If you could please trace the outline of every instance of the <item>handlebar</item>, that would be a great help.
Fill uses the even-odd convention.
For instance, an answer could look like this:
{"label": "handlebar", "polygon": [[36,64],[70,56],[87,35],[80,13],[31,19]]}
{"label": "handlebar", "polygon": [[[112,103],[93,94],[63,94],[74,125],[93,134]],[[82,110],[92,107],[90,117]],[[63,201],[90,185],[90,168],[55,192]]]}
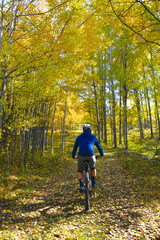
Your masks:
{"label": "handlebar", "polygon": [[[99,155],[94,156],[97,158],[95,159],[101,158],[101,156]],[[75,156],[75,160],[76,159],[79,157]]]}

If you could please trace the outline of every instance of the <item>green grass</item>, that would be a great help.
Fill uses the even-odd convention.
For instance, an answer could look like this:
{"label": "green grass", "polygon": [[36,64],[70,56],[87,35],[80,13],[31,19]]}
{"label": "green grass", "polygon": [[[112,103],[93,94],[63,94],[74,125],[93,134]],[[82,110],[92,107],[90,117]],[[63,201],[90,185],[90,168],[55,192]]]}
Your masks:
{"label": "green grass", "polygon": [[[92,196],[92,206],[90,211],[84,212],[84,195],[78,191],[77,170],[77,161],[70,158],[73,143],[76,137],[77,133],[74,135],[69,135],[66,140],[68,139],[68,143],[63,157],[59,152],[51,154],[46,151],[44,156],[36,155],[34,162],[28,163],[25,172],[21,172],[13,169],[10,173],[1,171],[0,176],[1,185],[0,190],[0,239],[22,239],[26,240],[31,239],[92,239],[96,240],[101,239],[155,239],[160,237],[160,224],[159,220],[160,202],[160,194],[159,190],[160,182],[160,163],[145,160],[132,153],[128,154],[120,149],[115,149],[110,146],[106,146],[102,143],[105,154],[105,157],[97,160],[97,187]],[[133,147],[135,150],[140,142],[134,140]],[[141,150],[145,149],[143,145]]]}

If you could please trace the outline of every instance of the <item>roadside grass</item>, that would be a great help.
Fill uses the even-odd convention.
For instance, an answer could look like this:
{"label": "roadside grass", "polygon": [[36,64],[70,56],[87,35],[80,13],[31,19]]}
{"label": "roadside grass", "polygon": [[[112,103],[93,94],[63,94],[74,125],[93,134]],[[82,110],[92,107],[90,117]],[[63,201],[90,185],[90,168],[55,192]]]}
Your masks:
{"label": "roadside grass", "polygon": [[95,239],[132,239],[160,239],[160,163],[149,161],[136,156],[132,153],[128,154],[120,149],[115,149],[102,144],[105,154],[104,158],[97,160],[97,188],[93,191],[91,211],[84,212],[84,195],[80,193],[78,189],[77,172],[77,164],[76,160],[71,159],[71,152],[76,135],[69,135],[66,140],[65,154],[62,156],[57,149],[61,147],[56,146],[56,152],[50,154],[47,150],[44,156],[36,155],[34,162],[27,165],[25,172],[21,173],[17,170],[9,173],[0,172],[0,179],[1,183],[0,192],[0,239],[25,239],[23,240],[34,239]]}
{"label": "roadside grass", "polygon": [[152,139],[150,136],[150,131],[146,129],[145,131],[144,129],[144,139],[141,139],[140,136],[138,129],[133,129],[128,132],[129,146],[129,151],[133,151],[133,152],[141,154],[146,157],[147,157],[150,159],[154,157],[158,160],[160,161],[160,150],[159,152],[158,150],[156,155],[156,149],[157,147],[157,150],[160,149],[160,139],[157,137],[156,139],[156,134],[154,131],[154,136]]}

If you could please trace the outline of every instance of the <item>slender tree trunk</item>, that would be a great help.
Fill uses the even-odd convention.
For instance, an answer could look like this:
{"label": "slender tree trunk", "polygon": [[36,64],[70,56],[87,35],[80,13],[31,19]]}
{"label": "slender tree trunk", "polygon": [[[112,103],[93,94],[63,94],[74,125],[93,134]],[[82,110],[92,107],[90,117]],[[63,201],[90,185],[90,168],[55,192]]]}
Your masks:
{"label": "slender tree trunk", "polygon": [[30,151],[31,146],[31,142],[32,132],[32,128],[29,128],[28,139],[28,150]]}
{"label": "slender tree trunk", "polygon": [[141,139],[144,139],[143,126],[142,115],[140,102],[137,89],[134,89],[135,96],[136,100],[136,104],[138,113],[139,123],[140,133]]}
{"label": "slender tree trunk", "polygon": [[151,51],[151,62],[152,76],[153,81],[154,95],[155,108],[156,116],[156,120],[157,118],[156,123],[157,124],[158,122],[158,126],[159,136],[160,138],[160,121],[159,112],[157,98],[156,83],[155,76],[155,72],[153,64],[153,60],[152,49]]}
{"label": "slender tree trunk", "polygon": [[[104,101],[102,96],[101,101],[101,131],[102,141],[104,138],[104,123],[103,122],[104,120],[103,115],[104,117],[103,110],[104,110],[103,103]],[[103,91],[103,86],[102,88],[102,93]]]}
{"label": "slender tree trunk", "polygon": [[89,114],[90,122],[92,122],[92,116],[91,103],[91,102],[89,98],[88,110]]}
{"label": "slender tree trunk", "polygon": [[145,108],[147,117],[146,122],[146,128],[149,128],[150,126],[149,121],[149,117],[148,106],[146,94],[145,95]]}
{"label": "slender tree trunk", "polygon": [[143,121],[142,119],[143,127],[144,128],[146,128],[145,123],[146,125],[145,120],[145,114],[143,100],[142,93],[140,90],[140,104],[142,111]]}
{"label": "slender tree trunk", "polygon": [[[11,16],[9,32],[9,37],[7,53],[5,61],[5,65],[4,74],[2,85],[1,91],[0,104],[0,128],[1,132],[3,128],[3,102],[2,102],[5,95],[7,82],[8,78],[8,66],[9,56],[8,58],[9,54],[8,55],[11,44],[13,30],[14,14],[15,0],[12,0],[11,12]],[[0,26],[3,27],[3,25]]]}
{"label": "slender tree trunk", "polygon": [[122,57],[123,64],[123,68],[125,76],[125,78],[123,82],[123,129],[124,139],[125,149],[128,150],[128,125],[127,120],[128,122],[127,117],[127,85],[126,78],[127,62],[127,45],[126,45],[124,53],[124,57]]}
{"label": "slender tree trunk", "polygon": [[21,167],[23,171],[25,168],[25,156],[24,158],[25,154],[25,132],[23,129],[23,140],[22,153],[22,158]]}
{"label": "slender tree trunk", "polygon": [[93,82],[94,92],[95,99],[96,113],[97,118],[98,130],[97,128],[98,132],[98,136],[99,142],[101,142],[101,138],[100,123],[99,115],[98,106],[97,91],[95,82]]}
{"label": "slender tree trunk", "polygon": [[[101,95],[100,100],[100,133],[102,141],[104,138],[104,128],[103,119],[104,121],[103,116],[103,109],[104,111],[103,104],[104,100],[102,99],[104,98],[103,93],[103,86],[104,88],[103,84],[101,84],[100,97]],[[103,82],[103,56],[101,51],[99,54],[99,72],[98,70],[99,75],[99,79]]]}
{"label": "slender tree trunk", "polygon": [[45,148],[47,151],[48,145],[48,137],[49,125],[49,121],[47,121],[46,133],[45,142]]}
{"label": "slender tree trunk", "polygon": [[156,154],[158,150],[158,139],[157,126],[157,117],[155,112],[155,121],[156,135]]}
{"label": "slender tree trunk", "polygon": [[151,138],[153,138],[153,131],[152,118],[152,114],[151,110],[150,99],[148,91],[148,89],[146,86],[146,91],[148,104],[149,114],[150,124]]}
{"label": "slender tree trunk", "polygon": [[116,106],[115,95],[114,86],[114,82],[112,72],[112,47],[110,47],[110,62],[111,78],[111,84],[112,100],[112,109],[113,125],[113,129],[114,145],[115,149],[117,146],[117,140],[116,125],[116,115],[115,110]]}
{"label": "slender tree trunk", "polygon": [[106,110],[106,104],[104,100],[103,112],[104,120],[104,141],[107,146],[108,142],[107,139],[108,141],[107,136],[107,123]]}
{"label": "slender tree trunk", "polygon": [[28,159],[29,145],[29,132],[27,129],[25,132],[25,156],[24,154],[25,158],[25,162],[27,158]]}
{"label": "slender tree trunk", "polygon": [[[36,148],[38,145],[38,128],[36,125],[34,128],[33,126],[32,133],[32,161],[34,161],[34,157],[36,149]],[[37,110],[39,106],[39,104],[37,104],[34,109],[33,116],[35,117],[37,114]]]}
{"label": "slender tree trunk", "polygon": [[106,102],[106,49],[105,49],[104,64],[104,72],[105,70],[104,75],[104,111],[103,109],[104,117],[104,141],[106,145],[108,144],[107,137],[107,120],[106,113],[107,115]]}
{"label": "slender tree trunk", "polygon": [[[158,128],[158,133],[160,139],[160,121],[159,112],[157,98],[157,93],[155,92],[155,102],[156,116]],[[155,91],[155,87],[154,90]]]}
{"label": "slender tree trunk", "polygon": [[50,110],[50,106],[49,104],[49,108],[47,116],[48,116],[47,119],[47,124],[46,131],[45,144],[45,148],[47,151],[48,143],[48,138],[49,124]]}
{"label": "slender tree trunk", "polygon": [[2,0],[1,5],[1,15],[0,28],[0,49],[1,51],[2,44],[3,30],[4,14],[3,10],[4,8],[4,0]]}
{"label": "slender tree trunk", "polygon": [[146,77],[145,72],[144,65],[143,68],[143,73],[144,71],[143,76],[145,87],[145,91],[146,95],[145,93],[147,99],[148,107],[148,113],[150,122],[149,127],[150,125],[151,138],[153,138],[153,130],[152,119],[152,115],[150,102],[149,91],[148,90]]}
{"label": "slender tree trunk", "polygon": [[8,167],[9,175],[9,179],[10,181],[11,169],[11,160],[10,156],[11,148],[11,142],[10,142],[7,148],[7,155]]}
{"label": "slender tree trunk", "polygon": [[21,149],[22,141],[22,130],[20,130],[19,145],[19,155],[21,153]]}
{"label": "slender tree trunk", "polygon": [[114,145],[114,141],[113,132],[113,119],[112,114],[113,112],[111,104],[110,105],[110,121],[111,135],[111,141],[112,145]]}
{"label": "slender tree trunk", "polygon": [[37,135],[36,136],[37,131],[36,133],[37,127],[34,127],[32,130],[32,161],[34,161],[35,149],[36,149]]}
{"label": "slender tree trunk", "polygon": [[[147,118],[145,121],[146,126],[145,127],[145,128],[149,128],[150,127],[149,120],[149,110],[148,112],[149,108],[148,105],[147,94],[146,87],[144,88],[143,92],[144,91],[145,105],[146,112]],[[144,85],[145,83],[145,87],[146,86],[146,80],[145,72],[144,63],[143,65],[143,78],[145,82]]]}
{"label": "slender tree trunk", "polygon": [[119,98],[119,109],[120,107],[119,114],[119,143],[121,146],[122,142],[122,87],[120,82]]}
{"label": "slender tree trunk", "polygon": [[51,152],[53,152],[53,142],[54,128],[54,124],[56,109],[56,104],[57,104],[55,101],[54,107],[54,111],[53,115],[52,124],[51,137]]}
{"label": "slender tree trunk", "polygon": [[123,98],[123,102],[124,116],[124,121],[123,125],[124,137],[125,148],[127,151],[128,147],[128,129],[126,128],[128,128],[127,124],[128,126],[127,121],[127,87],[125,82],[123,86],[124,93]]}
{"label": "slender tree trunk", "polygon": [[45,138],[46,124],[47,111],[48,107],[47,102],[49,100],[46,100],[45,107],[44,117],[42,131],[42,155],[44,155],[45,142]]}
{"label": "slender tree trunk", "polygon": [[67,105],[68,91],[68,85],[66,88],[66,94],[65,107],[64,112],[63,125],[63,131],[62,144],[62,155],[64,153],[64,149],[65,135],[65,123],[66,117]]}
{"label": "slender tree trunk", "polygon": [[[38,135],[37,146],[37,150],[38,152],[41,147],[42,151],[42,155],[43,153],[43,129],[44,123],[44,119],[43,119],[42,123],[41,121],[38,128]],[[41,114],[43,117],[44,118],[44,104],[45,106],[44,101],[42,101],[41,105],[41,109],[40,110]]]}

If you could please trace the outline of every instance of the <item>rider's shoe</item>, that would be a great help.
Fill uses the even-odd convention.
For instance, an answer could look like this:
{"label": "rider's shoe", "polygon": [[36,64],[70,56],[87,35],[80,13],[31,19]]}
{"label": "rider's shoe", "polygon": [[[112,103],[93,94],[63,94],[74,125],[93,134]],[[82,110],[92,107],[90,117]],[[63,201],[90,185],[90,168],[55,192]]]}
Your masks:
{"label": "rider's shoe", "polygon": [[83,192],[84,191],[84,187],[82,186],[80,186],[80,191]]}
{"label": "rider's shoe", "polygon": [[92,183],[92,186],[93,188],[96,187],[96,183]]}

